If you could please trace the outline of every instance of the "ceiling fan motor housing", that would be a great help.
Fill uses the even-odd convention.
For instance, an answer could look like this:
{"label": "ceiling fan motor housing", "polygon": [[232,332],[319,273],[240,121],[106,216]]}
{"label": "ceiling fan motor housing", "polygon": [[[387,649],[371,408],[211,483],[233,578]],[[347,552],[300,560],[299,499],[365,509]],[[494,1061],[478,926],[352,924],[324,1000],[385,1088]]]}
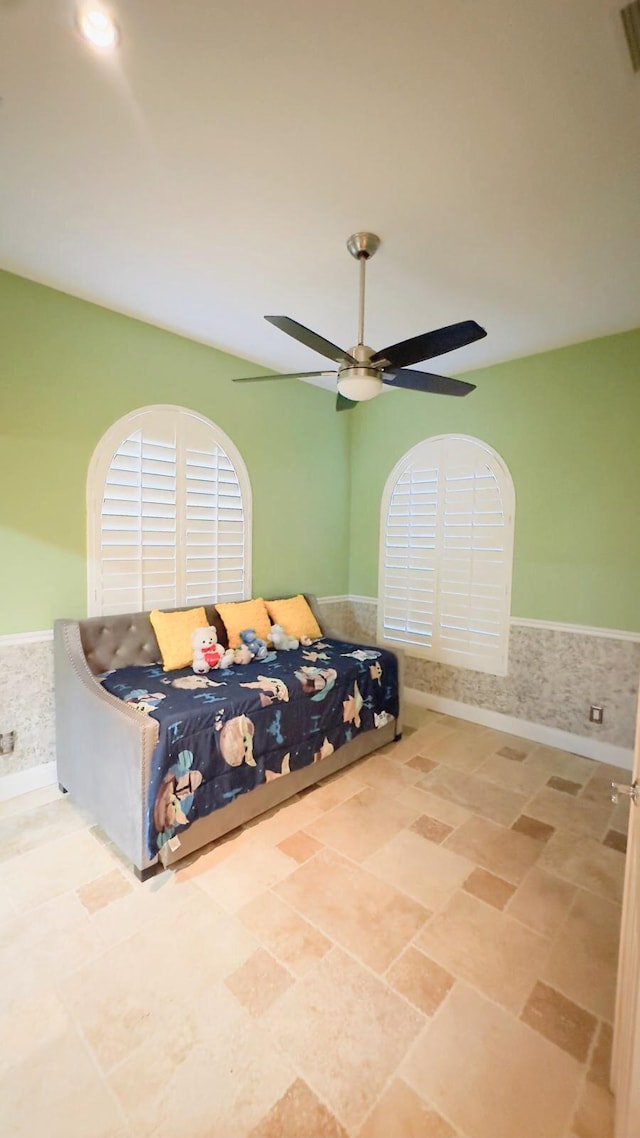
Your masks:
{"label": "ceiling fan motor housing", "polygon": [[356,402],[365,401],[378,395],[383,388],[382,371],[371,366],[369,362],[373,353],[373,349],[366,345],[360,344],[350,349],[349,354],[358,361],[358,366],[344,366],[339,369],[337,381],[337,388],[339,393],[350,400]]}

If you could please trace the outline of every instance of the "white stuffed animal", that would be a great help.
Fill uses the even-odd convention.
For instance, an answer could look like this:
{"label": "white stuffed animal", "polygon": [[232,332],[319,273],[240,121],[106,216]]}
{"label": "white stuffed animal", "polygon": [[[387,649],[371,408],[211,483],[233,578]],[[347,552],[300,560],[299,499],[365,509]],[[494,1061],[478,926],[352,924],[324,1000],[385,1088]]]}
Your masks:
{"label": "white stuffed animal", "polygon": [[207,674],[209,670],[218,668],[223,669],[230,667],[233,662],[234,651],[224,649],[217,639],[215,628],[208,626],[194,630],[192,637],[192,644],[194,651],[192,670],[197,674]]}
{"label": "white stuffed animal", "polygon": [[270,639],[273,645],[276,650],[292,650],[299,648],[299,641],[295,638],[288,635],[280,625],[272,625],[270,632]]}

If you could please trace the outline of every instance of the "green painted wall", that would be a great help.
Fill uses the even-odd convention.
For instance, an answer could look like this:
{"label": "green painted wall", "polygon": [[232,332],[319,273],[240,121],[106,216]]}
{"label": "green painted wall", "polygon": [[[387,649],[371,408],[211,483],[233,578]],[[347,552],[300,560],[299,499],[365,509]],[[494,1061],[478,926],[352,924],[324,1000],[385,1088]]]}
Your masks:
{"label": "green painted wall", "polygon": [[431,435],[460,432],[478,437],[493,446],[508,463],[516,487],[516,522],[512,612],[518,616],[640,632],[640,330],[517,360],[466,375],[478,389],[462,400],[403,392],[373,400],[350,415],[351,495],[349,592],[362,595],[377,595],[380,499],[385,482],[396,461],[413,445]]}
{"label": "green painted wall", "polygon": [[85,479],[92,450],[109,425],[130,410],[151,403],[174,402],[204,413],[229,434],[244,455],[252,481],[254,524],[254,593],[281,593],[302,588],[322,594],[376,594],[380,500],[385,480],[397,460],[415,443],[432,434],[462,432],[484,439],[500,452],[512,470],[517,494],[513,613],[520,616],[640,631],[640,529],[637,500],[640,483],[640,330],[512,362],[472,373],[479,389],[463,401],[403,392],[364,404],[351,414],[335,415],[332,395],[295,381],[243,387],[233,386],[230,376],[255,373],[255,366],[191,341],[5,273],[0,275],[0,634],[47,628],[56,616],[83,616],[86,596]]}
{"label": "green painted wall", "polygon": [[206,414],[235,441],[248,466],[253,492],[253,592],[268,595],[303,589],[325,595],[346,592],[348,563],[348,425],[335,413],[332,395],[296,381],[242,387],[231,384],[231,376],[256,373],[255,366],[191,341],[6,273],[0,275],[0,634],[48,628],[57,616],[82,617],[86,610],[86,539],[85,494],[86,471],[95,445],[111,423],[134,408],[155,403],[176,403]]}

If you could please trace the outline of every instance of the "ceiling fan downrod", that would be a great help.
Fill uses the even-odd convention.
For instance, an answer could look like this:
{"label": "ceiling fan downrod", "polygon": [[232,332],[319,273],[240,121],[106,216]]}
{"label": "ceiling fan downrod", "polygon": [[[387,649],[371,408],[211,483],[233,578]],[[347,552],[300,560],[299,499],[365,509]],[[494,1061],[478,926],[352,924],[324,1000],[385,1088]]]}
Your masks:
{"label": "ceiling fan downrod", "polygon": [[367,232],[359,232],[350,236],[346,243],[348,251],[359,261],[360,269],[359,307],[358,328],[358,346],[364,346],[364,323],[366,262],[375,254],[380,244],[380,239],[377,235]]}

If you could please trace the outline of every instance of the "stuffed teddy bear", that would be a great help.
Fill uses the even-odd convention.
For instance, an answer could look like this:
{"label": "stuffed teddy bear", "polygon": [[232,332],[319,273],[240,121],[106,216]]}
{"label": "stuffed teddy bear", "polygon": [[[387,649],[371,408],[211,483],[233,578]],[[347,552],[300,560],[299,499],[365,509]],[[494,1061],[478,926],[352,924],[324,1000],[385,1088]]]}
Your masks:
{"label": "stuffed teddy bear", "polygon": [[275,649],[279,651],[297,649],[299,646],[299,642],[296,638],[289,636],[281,626],[276,624],[272,626],[270,634],[270,639]]}
{"label": "stuffed teddy bear", "polygon": [[196,629],[192,635],[192,645],[194,650],[193,671],[197,674],[206,674],[211,669],[219,668],[224,669],[230,667],[234,660],[234,651],[224,649],[217,639],[215,628],[209,626]]}
{"label": "stuffed teddy bear", "polygon": [[268,653],[267,643],[256,636],[255,630],[251,629],[245,629],[240,634],[240,639],[245,646],[250,650],[253,659],[260,661],[264,660]]}

